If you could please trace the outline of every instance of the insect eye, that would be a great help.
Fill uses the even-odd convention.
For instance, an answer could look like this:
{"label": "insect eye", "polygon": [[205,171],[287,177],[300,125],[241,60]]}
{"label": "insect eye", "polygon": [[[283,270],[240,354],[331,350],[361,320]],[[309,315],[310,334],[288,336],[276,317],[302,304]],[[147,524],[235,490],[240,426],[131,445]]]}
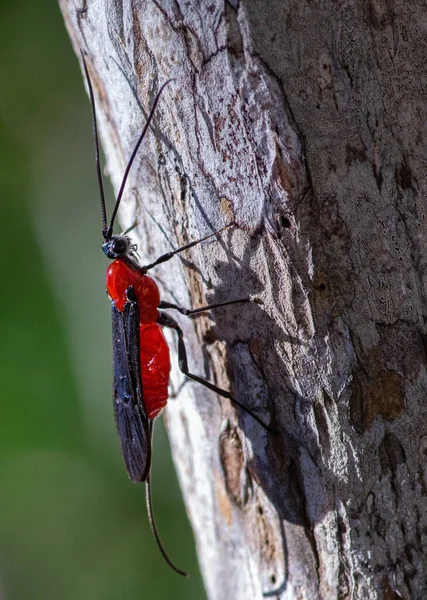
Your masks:
{"label": "insect eye", "polygon": [[114,253],[117,255],[124,255],[128,251],[129,245],[129,244],[126,238],[122,237],[119,237],[114,240]]}

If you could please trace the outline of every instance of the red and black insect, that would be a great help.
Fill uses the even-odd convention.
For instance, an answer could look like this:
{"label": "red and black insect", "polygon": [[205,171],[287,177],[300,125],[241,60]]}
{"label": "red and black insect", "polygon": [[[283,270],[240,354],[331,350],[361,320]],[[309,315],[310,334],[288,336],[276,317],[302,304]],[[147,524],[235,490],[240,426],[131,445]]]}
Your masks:
{"label": "red and black insect", "polygon": [[106,270],[106,288],[112,307],[114,378],[113,397],[115,419],[123,458],[130,479],[134,482],[145,482],[148,517],[157,543],[163,556],[172,569],[183,576],[187,574],[175,566],[168,557],[161,543],[153,517],[150,489],[150,476],[153,426],[155,418],[167,404],[170,366],[169,348],[162,332],[162,327],[172,328],[178,335],[178,360],[181,371],[189,378],[200,383],[244,410],[263,426],[267,427],[260,418],[235,399],[229,392],[190,372],[181,328],[171,316],[161,311],[165,309],[173,309],[188,316],[226,305],[251,301],[247,298],[214,304],[192,310],[167,302],[161,301],[158,286],[146,273],[158,264],[168,261],[174,256],[219,233],[225,228],[161,256],[151,264],[144,266],[138,264],[134,245],[126,234],[113,235],[114,222],[130,169],[140,145],[148,129],[158,102],[167,82],[160,89],[156,96],[146,122],[127,165],[109,225],[107,221],[105,200],[101,172],[94,95],[85,59],[82,52],[83,63],[91,102],[96,165],[102,212],[104,241],[102,248],[106,256],[113,261]]}

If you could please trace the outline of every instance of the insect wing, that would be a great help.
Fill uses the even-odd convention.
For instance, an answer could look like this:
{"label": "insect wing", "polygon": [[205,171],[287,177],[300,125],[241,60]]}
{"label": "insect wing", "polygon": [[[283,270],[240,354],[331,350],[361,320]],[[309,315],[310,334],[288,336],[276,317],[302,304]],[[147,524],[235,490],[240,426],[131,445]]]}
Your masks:
{"label": "insect wing", "polygon": [[118,310],[113,301],[112,308],[114,381],[113,386],[113,398],[115,419],[123,457],[128,474],[131,480],[135,482],[145,481],[149,474],[151,462],[151,428],[145,412],[141,382],[141,374],[139,348],[139,314],[137,301],[129,291],[128,298],[122,313]]}

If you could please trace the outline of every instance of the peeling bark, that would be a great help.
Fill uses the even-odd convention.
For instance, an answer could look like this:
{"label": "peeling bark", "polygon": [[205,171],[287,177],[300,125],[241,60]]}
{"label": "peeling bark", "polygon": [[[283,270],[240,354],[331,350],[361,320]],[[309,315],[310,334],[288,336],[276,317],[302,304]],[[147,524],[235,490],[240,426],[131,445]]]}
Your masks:
{"label": "peeling bark", "polygon": [[425,203],[426,187],[426,9],[423,3],[400,0],[289,0],[253,0],[203,3],[160,0],[93,0],[77,8],[74,0],[59,0],[75,50],[85,49],[97,97],[102,137],[110,176],[117,191],[126,163],[156,91],[167,78],[176,79],[166,89],[132,176],[120,217],[125,228],[138,218],[137,239],[143,263],[235,220],[236,226],[215,242],[203,244],[156,270],[165,300],[193,306],[256,294],[265,304],[223,308],[193,320],[180,319],[189,344],[192,371],[233,390],[236,397],[279,430],[277,435],[268,434],[250,417],[196,384],[187,384],[167,409],[167,422],[176,465],[195,534],[203,574],[210,599],[300,598],[304,599],[363,598],[424,598],[426,593],[427,449],[426,299],[427,267]]}

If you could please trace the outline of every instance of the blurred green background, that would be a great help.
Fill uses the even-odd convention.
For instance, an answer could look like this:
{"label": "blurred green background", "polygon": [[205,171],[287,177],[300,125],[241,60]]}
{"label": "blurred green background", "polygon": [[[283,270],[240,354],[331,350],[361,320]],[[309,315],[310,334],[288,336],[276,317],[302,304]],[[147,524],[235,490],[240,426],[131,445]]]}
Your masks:
{"label": "blurred green background", "polygon": [[205,597],[197,566],[193,537],[179,491],[163,426],[157,426],[154,457],[153,494],[158,527],[171,557],[192,575],[186,581],[168,569],[155,545],[147,522],[143,486],[131,485],[124,470],[115,433],[111,397],[111,335],[110,308],[104,290],[105,259],[101,252],[101,221],[94,167],[89,105],[78,66],[56,2],[48,0],[0,0],[0,85],[1,301],[0,320],[1,324],[0,513],[0,597],[4,600],[164,599],[169,598],[201,599]]}

